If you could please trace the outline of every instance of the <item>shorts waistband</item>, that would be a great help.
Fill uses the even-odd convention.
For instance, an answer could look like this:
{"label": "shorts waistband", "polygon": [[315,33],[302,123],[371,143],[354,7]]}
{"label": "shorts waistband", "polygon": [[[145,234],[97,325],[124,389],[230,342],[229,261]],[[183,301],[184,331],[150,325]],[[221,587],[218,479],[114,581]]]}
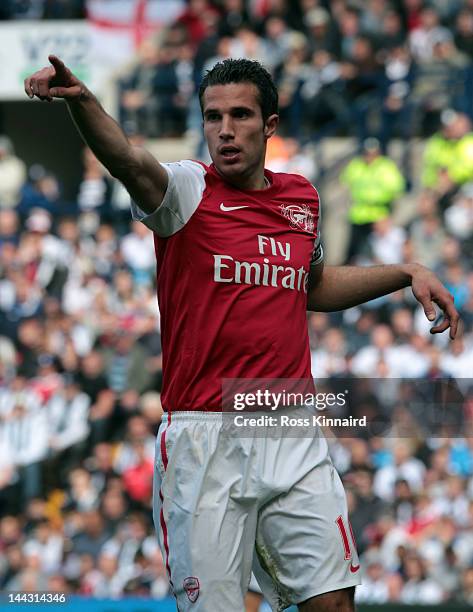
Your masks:
{"label": "shorts waistband", "polygon": [[164,418],[168,417],[167,418],[167,422],[170,423],[178,421],[198,421],[221,422],[223,413],[221,412],[188,411],[177,411],[170,413],[164,413]]}
{"label": "shorts waistband", "polygon": [[240,415],[251,417],[257,417],[263,415],[271,415],[290,414],[296,411],[302,411],[306,412],[311,410],[310,407],[304,406],[293,406],[279,409],[274,412],[263,411],[241,412],[201,411],[185,411],[165,412],[163,418],[168,424],[177,421],[188,421],[211,422],[222,422],[224,414],[227,418],[231,418]]}

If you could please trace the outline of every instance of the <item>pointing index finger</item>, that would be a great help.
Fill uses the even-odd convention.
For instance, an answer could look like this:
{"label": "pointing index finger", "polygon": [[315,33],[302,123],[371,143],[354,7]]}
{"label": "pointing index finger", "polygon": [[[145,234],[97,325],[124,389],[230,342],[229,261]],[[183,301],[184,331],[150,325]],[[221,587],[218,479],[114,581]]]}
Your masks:
{"label": "pointing index finger", "polygon": [[50,54],[48,58],[50,62],[56,70],[56,74],[65,73],[67,69],[64,63],[57,56]]}

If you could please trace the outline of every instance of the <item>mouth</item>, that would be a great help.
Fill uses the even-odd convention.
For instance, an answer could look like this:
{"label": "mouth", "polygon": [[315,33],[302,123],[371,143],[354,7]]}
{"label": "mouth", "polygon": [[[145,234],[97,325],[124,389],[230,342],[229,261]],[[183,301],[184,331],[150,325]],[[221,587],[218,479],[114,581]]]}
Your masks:
{"label": "mouth", "polygon": [[219,154],[227,161],[236,161],[238,158],[241,152],[239,148],[232,145],[226,145],[219,148]]}

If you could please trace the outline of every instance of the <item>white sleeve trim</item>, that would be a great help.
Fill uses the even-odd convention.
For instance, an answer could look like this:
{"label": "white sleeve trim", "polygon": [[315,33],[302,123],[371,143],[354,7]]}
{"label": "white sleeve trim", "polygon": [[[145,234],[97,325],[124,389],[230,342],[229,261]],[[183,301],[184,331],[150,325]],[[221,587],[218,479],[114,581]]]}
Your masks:
{"label": "white sleeve trim", "polygon": [[200,164],[190,160],[182,160],[184,161],[162,164],[168,174],[168,184],[166,192],[161,204],[152,214],[146,214],[132,199],[131,208],[133,219],[140,221],[161,237],[169,237],[183,228],[197,209],[201,201],[205,186],[205,179],[206,169]]}
{"label": "white sleeve trim", "polygon": [[312,266],[316,265],[320,263],[324,260],[324,254],[322,245],[321,240],[321,200],[318,191],[315,186],[311,185],[316,193],[317,195],[319,206],[318,212],[317,229],[317,237],[314,243],[314,248],[310,264]]}

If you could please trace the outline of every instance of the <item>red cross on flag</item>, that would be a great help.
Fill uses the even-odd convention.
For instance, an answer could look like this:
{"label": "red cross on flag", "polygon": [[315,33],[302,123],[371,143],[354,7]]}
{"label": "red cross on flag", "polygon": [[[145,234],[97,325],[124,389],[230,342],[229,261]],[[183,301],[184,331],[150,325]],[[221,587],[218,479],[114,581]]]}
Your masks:
{"label": "red cross on flag", "polygon": [[92,29],[93,44],[96,58],[110,66],[118,66],[129,60],[145,39],[164,26],[174,22],[185,9],[185,0],[87,0],[86,4],[88,21]]}

